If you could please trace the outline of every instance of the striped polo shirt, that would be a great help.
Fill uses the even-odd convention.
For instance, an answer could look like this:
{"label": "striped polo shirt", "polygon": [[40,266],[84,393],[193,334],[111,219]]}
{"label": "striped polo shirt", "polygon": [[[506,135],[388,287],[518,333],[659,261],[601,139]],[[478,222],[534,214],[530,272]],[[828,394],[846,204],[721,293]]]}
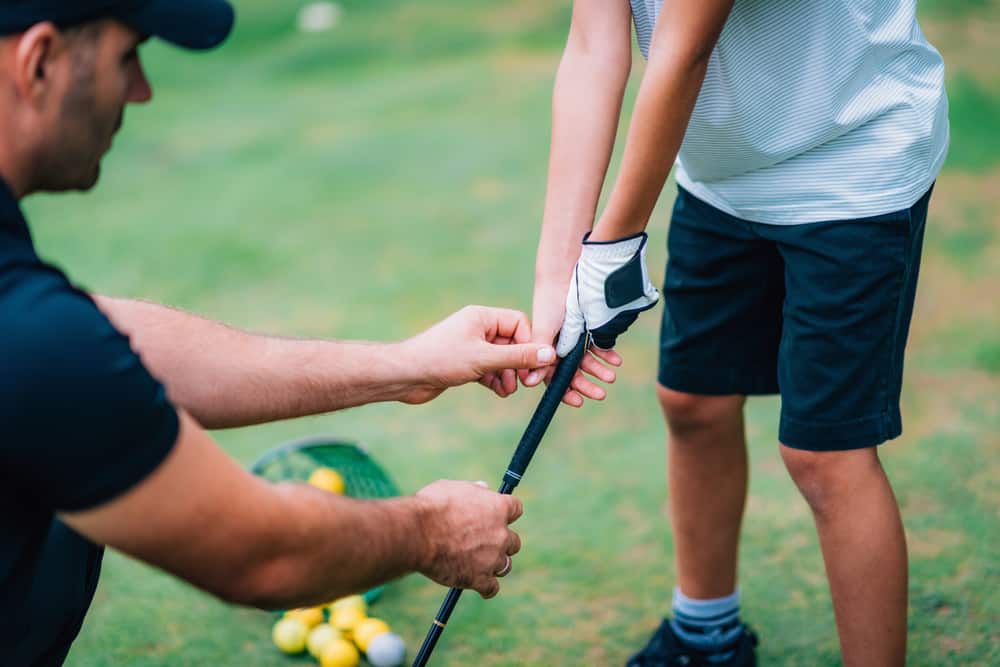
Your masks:
{"label": "striped polo shirt", "polygon": [[[915,0],[736,0],[715,48],[677,160],[676,181],[695,196],[732,215],[759,223],[796,224],[879,215],[911,206],[929,189],[945,159],[948,142],[947,98],[944,87],[944,66],[940,54],[925,38],[915,17]],[[630,0],[640,51],[648,58],[651,40],[663,0]]]}

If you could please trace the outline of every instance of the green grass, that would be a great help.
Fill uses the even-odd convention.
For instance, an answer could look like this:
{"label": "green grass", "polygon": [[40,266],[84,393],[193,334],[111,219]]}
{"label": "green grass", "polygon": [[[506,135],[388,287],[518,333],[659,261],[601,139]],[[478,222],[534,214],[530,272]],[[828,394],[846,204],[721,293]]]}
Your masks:
{"label": "green grass", "polygon": [[970,77],[959,74],[948,82],[949,110],[953,130],[948,161],[949,167],[966,169],[975,171],[988,169],[1000,164],[1000,89],[991,81],[989,86]]}
{"label": "green grass", "polygon": [[[344,23],[330,34],[301,36],[293,30],[297,3],[244,0],[235,40],[215,55],[188,55],[152,43],[144,52],[158,96],[151,106],[131,110],[96,193],[33,199],[28,205],[40,251],[93,290],[166,302],[252,329],[276,334],[388,340],[408,336],[470,301],[528,309],[547,158],[549,99],[570,3],[345,2]],[[996,91],[978,74],[950,68],[954,143],[932,210],[904,397],[906,435],[883,452],[903,510],[911,547],[911,665],[1000,664],[1000,572],[995,555],[1000,447],[1000,372],[997,233]],[[665,513],[663,428],[653,391],[658,319],[647,315],[621,343],[628,364],[606,403],[558,415],[520,492],[529,511],[519,525],[526,547],[498,599],[463,598],[434,661],[440,665],[617,665],[643,641],[667,606],[674,577]],[[839,665],[833,618],[812,518],[781,465],[776,448],[777,399],[758,399],[747,408],[753,483],[740,560],[746,616],[760,632],[762,665]],[[270,614],[229,607],[145,566],[109,553],[97,598],[68,662],[72,667],[191,665],[292,665],[269,644]],[[215,434],[229,452],[245,464],[276,443],[326,431],[362,440],[408,492],[438,478],[497,479],[537,398],[527,391],[501,403],[477,388],[465,388],[420,408],[383,404],[332,415]],[[439,603],[442,590],[418,576],[393,584],[375,608],[415,649]],[[933,36],[936,20],[973,22],[995,5],[935,2],[924,25]],[[665,201],[653,224],[650,264],[659,283],[664,259]],[[996,61],[998,49],[973,54],[982,62]]]}

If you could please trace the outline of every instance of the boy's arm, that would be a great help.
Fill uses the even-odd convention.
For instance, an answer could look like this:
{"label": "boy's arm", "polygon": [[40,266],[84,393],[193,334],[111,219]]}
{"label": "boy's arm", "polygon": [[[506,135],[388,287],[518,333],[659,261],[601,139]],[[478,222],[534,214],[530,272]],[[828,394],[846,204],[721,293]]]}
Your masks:
{"label": "boy's arm", "polygon": [[648,65],[641,84],[629,130],[621,169],[607,206],[590,237],[592,241],[611,241],[639,233],[644,230],[678,152],[705,76],[709,59],[731,9],[734,0],[665,0],[650,48]]}
{"label": "boy's arm", "polygon": [[[557,73],[552,102],[552,132],[547,191],[541,235],[537,255],[532,326],[536,342],[552,343],[562,323],[567,289],[572,271],[580,253],[580,239],[592,228],[598,202],[613,148],[624,93],[632,63],[630,10],[628,0],[575,0],[567,43]],[[579,373],[565,399],[571,405],[583,405],[581,394],[598,399],[603,397],[603,391]],[[588,356],[582,366],[585,371],[607,381],[614,380],[614,372]],[[545,373],[538,372],[527,384],[536,384]],[[618,356],[611,353],[609,360],[615,364]]]}
{"label": "boy's arm", "polygon": [[623,157],[622,167],[606,208],[589,238],[584,240],[566,295],[566,310],[557,348],[558,355],[564,356],[581,333],[589,330],[596,347],[610,350],[640,313],[653,307],[660,298],[648,275],[644,230],[678,152],[705,76],[709,59],[731,9],[734,0],[668,0],[663,3],[650,49],[648,65],[639,91]]}

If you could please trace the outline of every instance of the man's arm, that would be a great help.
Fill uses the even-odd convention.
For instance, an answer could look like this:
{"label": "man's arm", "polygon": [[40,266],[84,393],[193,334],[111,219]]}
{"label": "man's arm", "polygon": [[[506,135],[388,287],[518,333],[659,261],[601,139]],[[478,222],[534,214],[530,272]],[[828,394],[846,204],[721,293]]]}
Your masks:
{"label": "man's arm", "polygon": [[148,368],[166,386],[172,401],[192,414],[206,428],[226,428],[320,413],[380,401],[426,402],[448,387],[479,380],[504,397],[516,389],[516,379],[510,370],[549,365],[554,358],[548,345],[530,344],[531,328],[524,315],[515,311],[481,307],[467,307],[421,335],[395,344],[287,339],[253,335],[194,315],[151,303],[95,296],[97,304],[119,330],[126,334]]}
{"label": "man's arm", "polygon": [[[537,342],[552,343],[562,323],[567,289],[573,268],[580,254],[580,239],[591,230],[614,144],[625,89],[631,69],[631,16],[628,0],[575,0],[566,46],[557,73],[552,102],[552,132],[547,190],[541,235],[537,253],[533,316],[534,337]],[[582,406],[584,396],[596,399],[604,398],[604,390],[578,373],[565,400],[569,405]],[[582,363],[583,370],[605,381],[614,381],[615,373],[589,356]],[[601,355],[614,366],[621,362],[614,352]]]}
{"label": "man's arm", "polygon": [[94,509],[60,515],[62,519],[81,534],[165,570],[227,601],[267,608],[288,608],[322,603],[417,570],[444,585],[472,588],[489,598],[500,589],[495,574],[520,547],[519,537],[506,526],[521,516],[521,502],[470,483],[439,482],[410,497],[373,501],[350,499],[298,484],[272,484],[248,474],[229,458],[191,418],[182,413],[180,435],[172,452],[149,477],[122,495]]}

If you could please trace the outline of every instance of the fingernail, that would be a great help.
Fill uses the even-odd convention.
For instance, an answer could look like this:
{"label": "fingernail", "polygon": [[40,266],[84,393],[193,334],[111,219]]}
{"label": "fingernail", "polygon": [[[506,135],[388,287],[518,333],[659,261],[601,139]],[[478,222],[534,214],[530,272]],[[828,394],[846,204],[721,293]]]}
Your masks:
{"label": "fingernail", "polygon": [[484,481],[481,480],[474,483],[477,484],[475,485],[485,488],[489,488],[489,485]]}
{"label": "fingernail", "polygon": [[551,361],[555,358],[555,352],[553,348],[549,347],[544,347],[539,350],[537,354],[537,358],[540,363],[547,363]]}
{"label": "fingernail", "polygon": [[539,374],[536,372],[532,372],[527,375],[525,379],[525,383],[529,385],[535,385],[539,380]]}

